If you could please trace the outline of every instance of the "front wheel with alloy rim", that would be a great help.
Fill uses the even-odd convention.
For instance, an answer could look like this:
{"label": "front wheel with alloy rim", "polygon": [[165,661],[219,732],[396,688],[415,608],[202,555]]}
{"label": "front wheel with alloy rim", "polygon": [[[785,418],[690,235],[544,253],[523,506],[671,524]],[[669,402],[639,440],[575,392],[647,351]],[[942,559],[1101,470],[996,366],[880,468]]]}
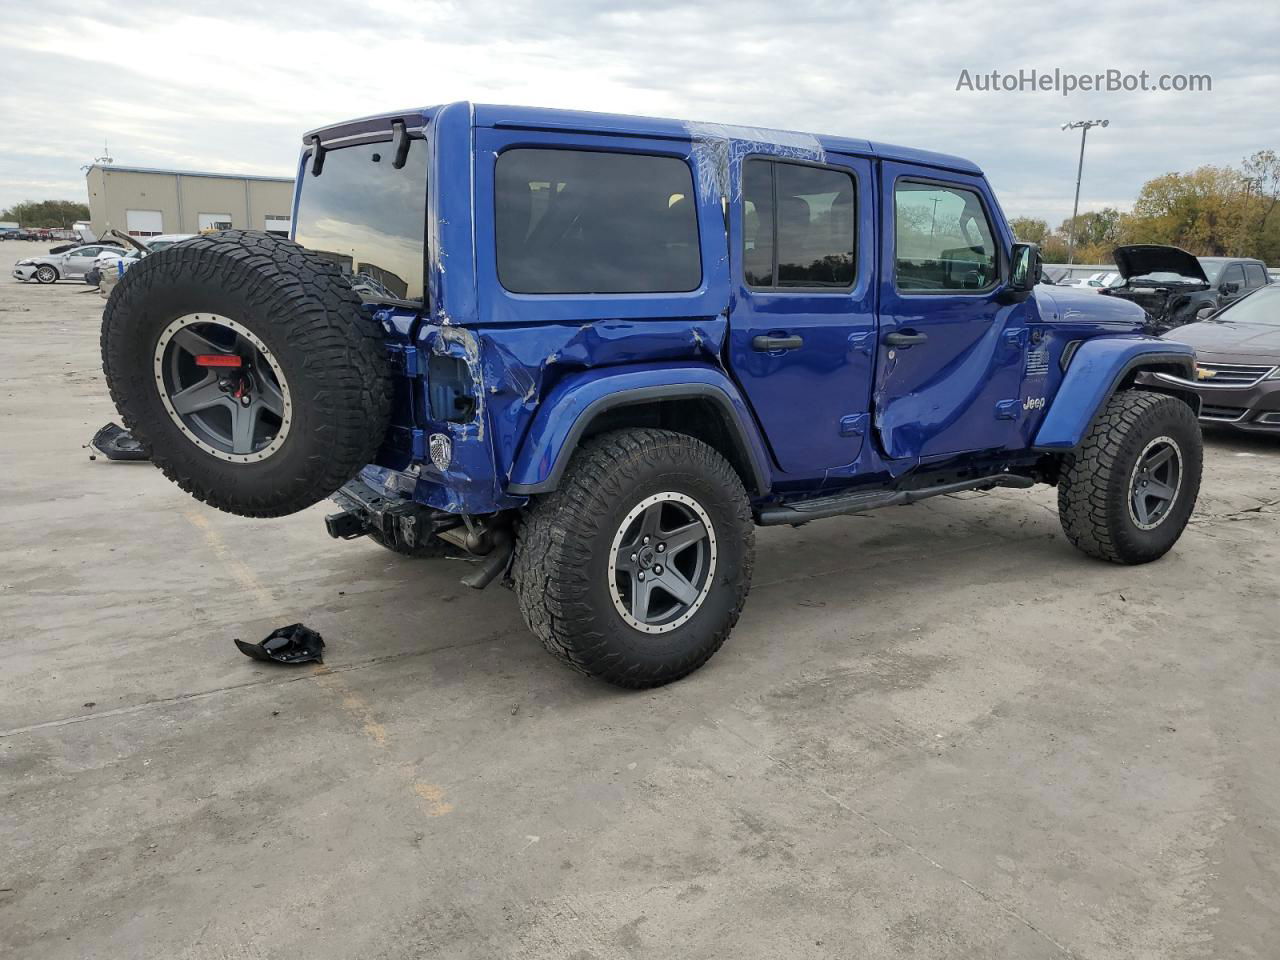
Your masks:
{"label": "front wheel with alloy rim", "polygon": [[59,278],[58,270],[50,265],[40,265],[35,272],[35,277],[40,284],[50,284],[56,282]]}
{"label": "front wheel with alloy rim", "polygon": [[1125,390],[1113,395],[1077,452],[1065,458],[1058,488],[1059,513],[1064,532],[1074,545],[1091,556],[1123,564],[1138,564],[1158,559],[1171,549],[1183,532],[1196,503],[1202,471],[1202,439],[1195,413],[1181,398],[1149,391]]}
{"label": "front wheel with alloy rim", "polygon": [[754,554],[754,529],[743,483],[728,462],[709,445],[686,435],[657,429],[630,429],[599,435],[576,451],[558,489],[535,502],[522,520],[512,573],[525,622],[553,655],[584,673],[627,688],[651,687],[675,681],[702,666],[721,646],[737,620],[749,590]]}

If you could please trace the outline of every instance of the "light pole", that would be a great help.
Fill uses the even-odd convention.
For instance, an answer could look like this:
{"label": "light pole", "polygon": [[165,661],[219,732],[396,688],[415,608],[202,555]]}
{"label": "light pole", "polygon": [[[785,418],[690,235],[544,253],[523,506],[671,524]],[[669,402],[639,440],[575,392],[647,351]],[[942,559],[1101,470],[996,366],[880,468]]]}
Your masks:
{"label": "light pole", "polygon": [[1081,128],[1081,141],[1072,218],[1069,223],[1068,248],[1068,265],[1073,263],[1076,226],[1085,144],[1088,130],[1095,126],[1105,127],[1109,125],[1109,120],[1084,120],[1062,124],[1062,130]]}

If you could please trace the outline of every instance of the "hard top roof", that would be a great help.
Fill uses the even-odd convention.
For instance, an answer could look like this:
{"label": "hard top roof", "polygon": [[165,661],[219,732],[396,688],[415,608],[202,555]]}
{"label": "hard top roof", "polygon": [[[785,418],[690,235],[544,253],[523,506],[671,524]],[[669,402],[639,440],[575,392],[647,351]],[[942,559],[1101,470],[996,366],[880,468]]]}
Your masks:
{"label": "hard top roof", "polygon": [[[982,171],[976,164],[958,156],[853,138],[754,127],[572,110],[487,104],[471,104],[473,121],[476,126],[501,128],[581,132],[688,140],[692,138],[725,139],[748,143],[771,143],[816,153],[842,153],[925,165],[979,176]],[[439,105],[359,119],[309,132],[303,138],[305,143],[318,133],[326,141],[362,134],[395,118],[407,119],[415,114],[428,122],[446,105]]]}

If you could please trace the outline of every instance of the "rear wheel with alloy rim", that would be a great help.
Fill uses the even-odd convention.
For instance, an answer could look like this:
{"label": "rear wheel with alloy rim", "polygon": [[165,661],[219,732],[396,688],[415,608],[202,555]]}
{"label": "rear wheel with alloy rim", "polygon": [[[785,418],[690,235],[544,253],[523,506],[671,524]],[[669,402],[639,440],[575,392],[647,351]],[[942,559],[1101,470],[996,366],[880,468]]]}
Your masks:
{"label": "rear wheel with alloy rim", "polygon": [[1148,391],[1124,389],[1112,397],[1076,453],[1065,457],[1058,487],[1059,516],[1066,536],[1075,546],[1094,557],[1124,564],[1145,563],[1162,557],[1179,539],[1194,509],[1199,489],[1203,459],[1200,429],[1193,409],[1179,397]]}
{"label": "rear wheel with alloy rim", "polygon": [[580,671],[626,688],[652,687],[679,679],[701,666],[719,649],[737,620],[749,589],[754,553],[754,529],[743,484],[728,462],[707,444],[683,434],[653,429],[626,429],[595,437],[576,452],[557,490],[533,503],[521,523],[513,574],[525,621],[550,652]]}

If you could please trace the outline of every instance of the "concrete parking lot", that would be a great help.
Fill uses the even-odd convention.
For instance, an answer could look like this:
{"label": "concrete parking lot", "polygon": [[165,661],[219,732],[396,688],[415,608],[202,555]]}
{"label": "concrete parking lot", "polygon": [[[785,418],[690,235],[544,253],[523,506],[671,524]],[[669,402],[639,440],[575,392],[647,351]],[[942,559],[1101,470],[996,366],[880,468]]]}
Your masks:
{"label": "concrete parking lot", "polygon": [[[83,444],[114,414],[97,357],[101,299],[83,284],[23,285],[6,278],[14,243],[1,246],[0,394],[0,956],[12,958],[761,958],[1112,958],[1275,957],[1280,928],[1280,602],[1280,442],[1211,436],[1199,512],[1176,550],[1158,564],[1124,569],[1085,559],[1061,538],[1052,490],[968,494],[804,527],[760,530],[755,585],[737,632],[703,671],[666,689],[630,694],[590,681],[559,666],[523,627],[510,591],[461,588],[462,562],[404,560],[367,541],[332,542],[323,530],[324,505],[278,522],[220,514],[190,499],[148,465],[91,460]],[[251,662],[231,644],[300,620],[323,633],[326,664],[294,669]]]}

